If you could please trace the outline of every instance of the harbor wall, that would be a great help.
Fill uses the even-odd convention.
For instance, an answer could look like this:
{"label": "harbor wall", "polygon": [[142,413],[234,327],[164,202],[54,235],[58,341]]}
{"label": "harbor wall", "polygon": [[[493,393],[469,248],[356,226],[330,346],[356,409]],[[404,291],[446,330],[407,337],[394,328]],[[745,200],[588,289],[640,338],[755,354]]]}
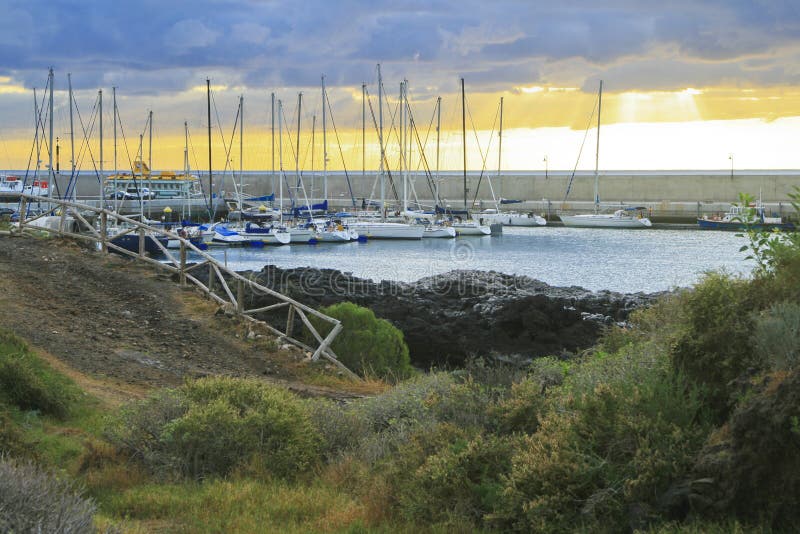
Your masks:
{"label": "harbor wall", "polygon": [[[601,203],[607,208],[623,205],[644,205],[656,216],[694,217],[727,210],[730,203],[737,201],[740,191],[761,197],[766,205],[775,213],[787,214],[791,212],[788,196],[800,182],[800,170],[691,171],[605,171],[600,173],[599,190]],[[594,173],[590,171],[569,172],[563,171],[535,172],[515,171],[484,173],[469,171],[467,177],[468,199],[471,203],[478,189],[477,199],[481,208],[493,207],[492,196],[526,201],[512,206],[518,209],[550,214],[561,210],[579,212],[593,209]],[[376,171],[348,173],[350,186],[344,172],[328,172],[328,196],[332,207],[342,208],[351,207],[351,188],[359,206],[362,198],[380,199],[380,184]],[[463,173],[449,171],[441,173],[438,183],[440,198],[455,209],[464,205]],[[277,176],[268,171],[247,171],[242,176],[245,194],[255,196],[267,194],[278,188]],[[429,182],[422,172],[410,174],[408,189],[410,198],[418,198],[423,204],[431,205],[433,196]],[[311,202],[322,199],[322,172],[303,172],[303,178],[306,194]],[[98,176],[85,173],[80,176],[77,189],[79,198],[99,197]],[[222,190],[232,197],[235,189],[232,175],[214,171],[214,191]],[[288,200],[289,190],[304,204],[302,190],[296,188],[297,180],[295,174],[287,174],[284,184],[284,194]],[[391,174],[398,197],[403,198],[403,180],[399,173]],[[395,198],[388,177],[385,184],[387,200]],[[66,184],[66,177],[61,177],[59,182],[62,192]],[[207,186],[207,174],[200,172],[203,183]],[[570,194],[563,200],[571,180]]]}

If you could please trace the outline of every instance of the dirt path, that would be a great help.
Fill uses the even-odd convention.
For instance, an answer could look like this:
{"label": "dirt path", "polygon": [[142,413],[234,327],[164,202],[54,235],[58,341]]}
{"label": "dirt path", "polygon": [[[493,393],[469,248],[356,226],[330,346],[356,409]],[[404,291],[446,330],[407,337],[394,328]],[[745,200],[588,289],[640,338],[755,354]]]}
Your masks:
{"label": "dirt path", "polygon": [[140,395],[152,388],[179,384],[187,377],[218,375],[259,378],[283,385],[304,394],[349,397],[350,393],[305,384],[298,378],[306,372],[305,354],[296,348],[281,349],[274,337],[265,332],[255,331],[256,339],[247,339],[248,326],[235,318],[215,314],[216,306],[192,290],[182,290],[166,275],[156,273],[152,268],[115,255],[103,255],[64,240],[0,237],[0,326],[14,332],[44,354],[50,356],[78,375],[87,376],[86,387],[112,402]]}

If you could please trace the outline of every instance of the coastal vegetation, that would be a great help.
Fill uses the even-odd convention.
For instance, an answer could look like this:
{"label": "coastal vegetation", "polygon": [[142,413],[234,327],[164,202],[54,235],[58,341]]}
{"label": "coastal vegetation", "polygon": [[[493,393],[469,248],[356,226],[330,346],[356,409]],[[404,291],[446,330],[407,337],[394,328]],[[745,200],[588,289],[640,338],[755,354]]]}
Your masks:
{"label": "coastal vegetation", "polygon": [[[401,338],[354,304],[326,311],[354,324],[355,337],[334,349],[343,359],[352,351],[364,374],[385,376],[398,382],[379,395],[342,402],[297,396],[275,386],[249,379],[207,376],[118,407],[101,403],[44,362],[24,341],[7,331],[0,336],[0,463],[1,470],[0,521],[16,521],[3,506],[10,502],[33,501],[25,498],[33,480],[78,523],[94,513],[94,526],[84,522],[75,531],[103,530],[201,532],[461,532],[484,531],[559,532],[701,532],[790,531],[800,523],[800,279],[800,239],[797,234],[752,231],[746,252],[756,259],[756,269],[748,279],[719,272],[709,273],[693,288],[671,292],[651,306],[635,311],[624,326],[611,326],[597,345],[573,358],[544,357],[523,368],[493,359],[472,359],[458,370],[411,373]],[[381,347],[378,357],[366,349]]]}

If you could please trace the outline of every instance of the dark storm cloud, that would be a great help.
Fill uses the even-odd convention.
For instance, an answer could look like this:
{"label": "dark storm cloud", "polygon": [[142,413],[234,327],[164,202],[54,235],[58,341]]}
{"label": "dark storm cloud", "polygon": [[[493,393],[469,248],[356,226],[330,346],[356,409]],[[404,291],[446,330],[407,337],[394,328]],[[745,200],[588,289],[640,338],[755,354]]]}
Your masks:
{"label": "dark storm cloud", "polygon": [[[155,1],[78,2],[61,0],[0,0],[0,73],[28,86],[41,86],[51,64],[61,73],[72,71],[75,88],[91,88],[111,84],[125,84],[128,93],[151,94],[179,91],[199,84],[212,72],[225,85],[244,85],[262,89],[316,85],[324,71],[331,85],[354,85],[374,79],[374,64],[384,61],[388,75],[413,79],[420,87],[449,87],[459,75],[472,75],[471,83],[490,89],[536,83],[590,85],[597,76],[617,76],[615,86],[621,89],[662,89],[747,80],[767,84],[793,83],[798,70],[793,51],[800,36],[800,4],[795,0],[724,0],[656,2],[625,0],[606,2],[567,0],[552,4],[524,1],[356,1],[306,0],[298,2],[205,0],[169,2]],[[559,64],[579,60],[585,67],[575,80],[559,74]],[[748,65],[756,55],[767,61],[754,72]]]}

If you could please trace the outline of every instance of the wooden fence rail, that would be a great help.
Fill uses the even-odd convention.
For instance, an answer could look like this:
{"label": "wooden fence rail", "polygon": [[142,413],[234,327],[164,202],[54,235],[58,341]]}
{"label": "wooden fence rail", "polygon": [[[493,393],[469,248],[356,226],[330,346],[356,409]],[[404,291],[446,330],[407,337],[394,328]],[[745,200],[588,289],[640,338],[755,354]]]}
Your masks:
{"label": "wooden fence rail", "polygon": [[[21,194],[17,231],[22,235],[34,230],[96,243],[103,253],[114,251],[178,275],[180,286],[194,285],[204,294],[227,310],[250,322],[258,324],[294,345],[312,353],[312,360],[325,358],[353,378],[360,379],[341,362],[331,348],[331,344],[343,327],[339,321],[274,290],[231,270],[186,239],[173,232],[159,228],[109,210],[66,200]],[[165,262],[150,258],[145,251],[147,236],[162,236],[179,243],[177,255],[156,239],[151,240],[165,257]],[[286,329],[282,331],[269,323],[256,319],[255,314],[287,308]],[[274,298],[278,303],[253,309],[245,309],[245,292],[248,288],[252,293]],[[134,233],[138,235],[138,252],[133,252],[114,243],[111,239]],[[313,339],[313,346],[293,337],[295,315],[299,316],[302,323]],[[310,315],[330,325],[330,331],[324,337],[310,320]],[[203,268],[207,269],[208,279],[206,285],[195,276],[195,272]],[[33,203],[44,210],[29,217],[28,211]],[[190,251],[200,259],[196,263],[187,264],[187,256]],[[116,225],[119,231],[109,236],[109,230]],[[99,230],[95,224],[99,217]]]}

